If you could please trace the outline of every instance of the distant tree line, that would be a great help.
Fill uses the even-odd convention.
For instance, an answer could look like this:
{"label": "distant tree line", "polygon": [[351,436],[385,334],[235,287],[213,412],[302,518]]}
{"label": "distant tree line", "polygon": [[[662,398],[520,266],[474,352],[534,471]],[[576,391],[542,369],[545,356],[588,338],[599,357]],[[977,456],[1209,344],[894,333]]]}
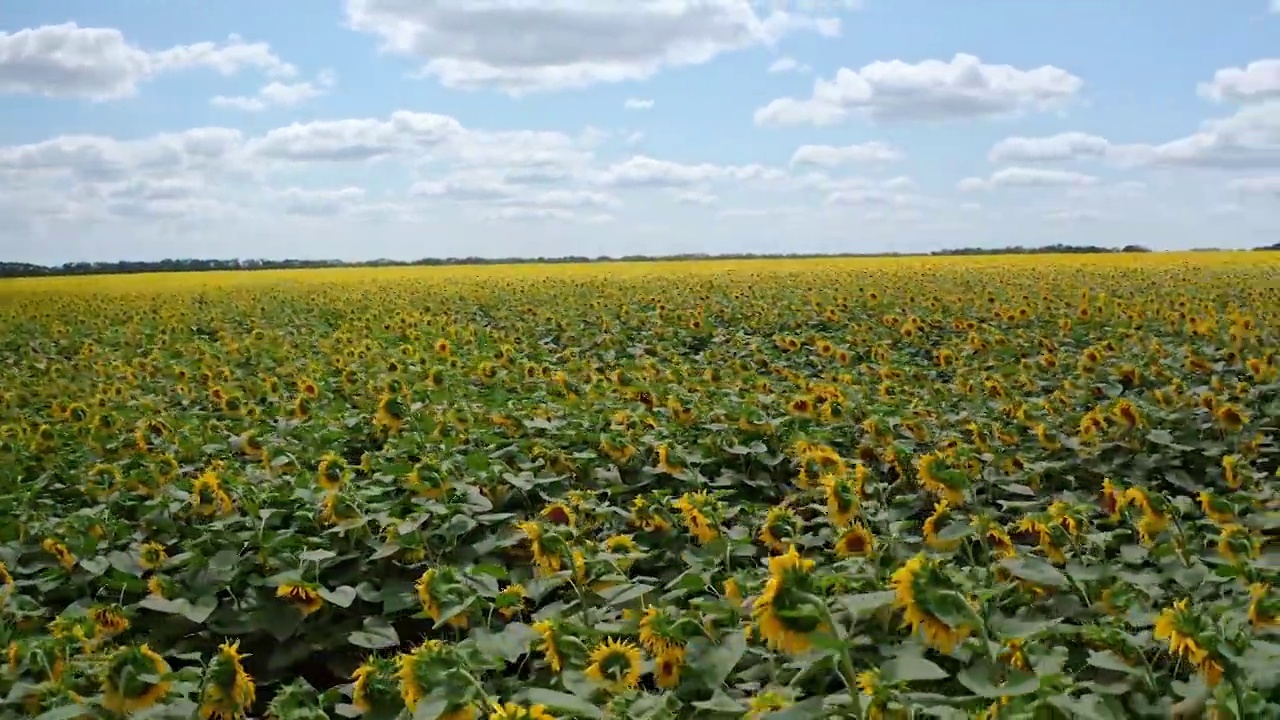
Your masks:
{"label": "distant tree line", "polygon": [[[23,277],[145,273],[150,272],[186,272],[317,268],[497,265],[502,264],[554,264],[614,262],[686,261],[712,259],[785,259],[873,257],[1055,254],[1147,253],[1149,249],[1139,245],[1127,245],[1122,248],[1111,248],[1093,245],[1083,246],[1056,244],[1042,247],[964,248],[940,250],[929,253],[759,254],[685,254],[666,256],[631,255],[619,257],[587,257],[583,256],[483,258],[479,257],[451,258],[429,258],[407,261],[384,259],[361,261],[287,259],[283,260],[241,259],[168,259],[156,261],[78,262],[52,266],[25,263],[0,262],[0,277]],[[1280,250],[1278,243],[1256,250]]]}

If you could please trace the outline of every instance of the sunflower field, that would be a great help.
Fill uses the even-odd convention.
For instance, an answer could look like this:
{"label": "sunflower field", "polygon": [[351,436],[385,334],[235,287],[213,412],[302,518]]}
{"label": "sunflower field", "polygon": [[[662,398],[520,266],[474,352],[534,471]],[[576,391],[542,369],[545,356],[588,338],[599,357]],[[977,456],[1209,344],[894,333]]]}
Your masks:
{"label": "sunflower field", "polygon": [[122,718],[447,720],[930,718],[1280,718],[1280,477],[1280,253],[686,262],[241,272],[17,280],[0,283],[0,718]]}

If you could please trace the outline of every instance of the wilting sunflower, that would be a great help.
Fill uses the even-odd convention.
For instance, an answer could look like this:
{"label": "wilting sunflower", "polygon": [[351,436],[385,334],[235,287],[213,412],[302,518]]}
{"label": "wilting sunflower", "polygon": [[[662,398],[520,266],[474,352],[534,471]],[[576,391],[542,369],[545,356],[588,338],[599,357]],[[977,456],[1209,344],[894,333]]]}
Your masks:
{"label": "wilting sunflower", "polygon": [[404,401],[398,396],[390,394],[385,394],[380,398],[374,420],[377,427],[389,433],[398,432],[402,427],[409,413]]}
{"label": "wilting sunflower", "polygon": [[912,632],[920,632],[928,646],[949,654],[954,647],[971,634],[972,629],[964,624],[954,628],[931,612],[926,606],[933,589],[949,587],[951,583],[936,566],[936,562],[919,553],[894,572],[891,578],[891,585],[895,594],[894,604],[903,614],[903,625],[911,628]]}
{"label": "wilting sunflower", "polygon": [[1230,432],[1239,432],[1249,420],[1249,416],[1237,406],[1229,403],[1222,403],[1213,410],[1214,420],[1221,428]]}
{"label": "wilting sunflower", "polygon": [[1105,478],[1103,484],[1101,494],[1101,509],[1107,515],[1109,520],[1114,522],[1119,520],[1126,505],[1125,493],[1123,489],[1116,486],[1110,478]]}
{"label": "wilting sunflower", "polygon": [[647,532],[660,532],[670,529],[671,523],[662,513],[661,506],[652,504],[644,498],[638,497],[632,501],[631,524]]}
{"label": "wilting sunflower", "polygon": [[110,656],[105,667],[102,682],[103,704],[109,711],[125,715],[153,706],[162,700],[170,692],[170,682],[164,678],[170,671],[170,667],[162,657],[143,644],[139,646],[128,646],[117,649]]}
{"label": "wilting sunflower", "polygon": [[604,685],[608,691],[615,693],[636,687],[641,673],[641,654],[639,648],[630,642],[613,639],[607,639],[596,646],[589,656],[589,665],[585,674],[593,680]]}
{"label": "wilting sunflower", "polygon": [[284,600],[299,610],[305,617],[322,608],[325,602],[314,584],[286,582],[277,587],[276,597]]}
{"label": "wilting sunflower", "polygon": [[868,528],[860,522],[853,522],[837,540],[835,544],[835,553],[841,557],[848,557],[869,556],[875,549],[875,537]]}
{"label": "wilting sunflower", "polygon": [[1153,633],[1155,640],[1168,640],[1170,654],[1186,661],[1195,667],[1211,688],[1221,682],[1224,672],[1223,667],[1203,643],[1201,635],[1203,617],[1189,608],[1189,601],[1184,599],[1175,602],[1172,606],[1162,610],[1155,622]]}
{"label": "wilting sunflower", "polygon": [[[423,613],[437,623],[441,620],[443,608],[453,604],[450,594],[457,586],[453,568],[443,568],[429,568],[423,572],[415,584],[416,593],[423,609]],[[464,629],[469,626],[469,617],[464,610],[445,620],[445,624],[450,627]]]}
{"label": "wilting sunflower", "polygon": [[763,591],[753,604],[752,614],[761,635],[771,648],[792,655],[803,653],[811,647],[813,634],[826,627],[819,601],[815,594],[812,573],[815,562],[801,557],[793,546],[787,553],[769,559],[769,578]]}
{"label": "wilting sunflower", "polygon": [[1247,528],[1235,523],[1229,523],[1221,526],[1217,547],[1220,556],[1229,562],[1234,563],[1254,558],[1257,554],[1259,549],[1259,543]]}
{"label": "wilting sunflower", "polygon": [[64,544],[52,538],[47,538],[42,541],[41,546],[44,551],[54,557],[63,568],[70,569],[75,566],[77,559]]}
{"label": "wilting sunflower", "polygon": [[[603,543],[604,551],[610,554],[626,556],[644,554],[642,550],[631,535],[614,535],[605,539]],[[619,557],[614,560],[615,566],[624,573],[629,570],[634,561],[632,557]]]}
{"label": "wilting sunflower", "polygon": [[203,693],[200,698],[199,713],[206,720],[241,720],[255,702],[256,688],[253,680],[244,669],[241,655],[238,650],[239,642],[222,644],[209,666]]}
{"label": "wilting sunflower", "polygon": [[547,506],[540,512],[540,516],[547,522],[557,525],[565,526],[571,529],[576,528],[577,524],[577,518],[575,512],[567,505],[563,503],[552,503]]}
{"label": "wilting sunflower", "polygon": [[194,481],[190,494],[190,503],[194,512],[198,515],[205,516],[220,516],[230,514],[234,506],[230,497],[223,488],[218,474],[213,470],[207,470]]}
{"label": "wilting sunflower", "polygon": [[939,537],[938,530],[952,521],[952,514],[950,504],[945,500],[939,500],[935,504],[933,513],[923,522],[922,532],[926,545],[935,550],[942,551],[952,550],[960,545],[960,539],[944,539]]}

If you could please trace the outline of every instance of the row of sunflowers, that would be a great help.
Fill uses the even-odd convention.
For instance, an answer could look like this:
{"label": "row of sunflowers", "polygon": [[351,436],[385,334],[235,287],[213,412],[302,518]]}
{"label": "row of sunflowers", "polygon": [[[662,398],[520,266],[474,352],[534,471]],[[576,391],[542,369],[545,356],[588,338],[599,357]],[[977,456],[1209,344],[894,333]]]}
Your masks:
{"label": "row of sunflowers", "polygon": [[1274,252],[1126,256],[856,259],[206,273],[5,281],[0,294],[0,716],[45,719],[118,718],[461,720],[658,719],[1275,717],[1280,714],[1280,582],[1277,578],[1280,259]]}

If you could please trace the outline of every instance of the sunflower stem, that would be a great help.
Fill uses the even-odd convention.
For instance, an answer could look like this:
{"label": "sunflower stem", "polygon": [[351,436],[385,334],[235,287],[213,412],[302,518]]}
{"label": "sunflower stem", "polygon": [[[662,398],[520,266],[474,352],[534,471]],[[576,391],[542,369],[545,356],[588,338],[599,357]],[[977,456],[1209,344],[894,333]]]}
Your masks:
{"label": "sunflower stem", "polygon": [[845,633],[835,621],[828,606],[824,603],[820,603],[824,621],[831,631],[840,642],[840,649],[838,666],[840,675],[849,694],[853,710],[856,717],[862,717],[861,699],[856,682],[856,674]]}

